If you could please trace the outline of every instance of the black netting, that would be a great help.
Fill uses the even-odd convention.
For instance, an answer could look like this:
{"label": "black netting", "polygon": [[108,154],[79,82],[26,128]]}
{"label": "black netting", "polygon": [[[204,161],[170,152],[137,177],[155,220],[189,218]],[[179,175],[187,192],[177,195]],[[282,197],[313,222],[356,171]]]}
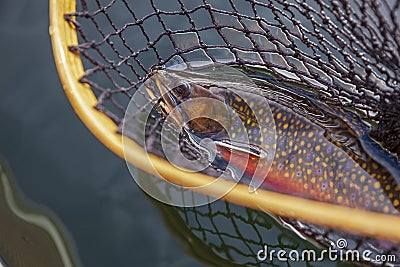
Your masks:
{"label": "black netting", "polygon": [[[258,266],[262,265],[275,266],[302,266],[307,264],[297,262],[285,263],[273,258],[262,261],[256,258],[259,250],[263,249],[265,244],[268,246],[269,250],[275,250],[284,249],[288,254],[290,250],[295,250],[299,251],[303,250],[310,249],[320,252],[320,249],[305,241],[298,238],[292,231],[286,230],[269,216],[262,212],[237,206],[223,201],[219,201],[203,207],[189,208],[176,208],[161,206],[168,212],[175,212],[179,215],[174,220],[181,222],[170,225],[186,233],[183,237],[187,240],[194,239],[192,248],[193,252],[198,254],[198,258],[212,266],[231,266],[236,263],[239,266]],[[321,264],[334,266],[337,265],[325,259],[320,263],[310,263],[310,266],[317,266]],[[202,255],[200,251],[207,247],[206,253]]]}
{"label": "black netting", "polygon": [[[238,206],[227,202],[218,201],[202,207],[188,208],[178,208],[155,202],[168,226],[182,242],[187,251],[199,260],[210,266],[353,266],[353,264],[376,266],[389,266],[396,263],[388,257],[397,256],[400,252],[397,246],[389,245],[384,249],[377,248],[377,241],[345,232],[331,230],[327,228],[284,219],[300,231],[299,234],[303,234],[318,242],[318,246],[303,239],[264,212]],[[264,260],[257,259],[257,253],[267,245],[267,251],[285,250],[287,261],[279,260],[276,253]],[[369,258],[374,259],[376,255],[385,255],[389,260],[375,263],[362,259],[362,251],[370,250]],[[308,263],[301,260],[302,252],[311,250],[316,252],[316,260],[311,259]],[[346,249],[341,252],[337,247],[333,248],[331,244],[336,242],[343,237],[347,243]],[[359,251],[358,258],[345,257],[346,251]],[[330,247],[339,251],[329,257],[329,253],[323,251]],[[293,259],[289,258],[289,253],[294,250],[299,252],[299,258],[295,259],[297,253],[293,254]],[[307,254],[303,254],[306,260]]]}
{"label": "black netting", "polygon": [[[357,235],[320,226],[305,223],[285,218],[276,218],[265,212],[248,208],[219,200],[200,207],[176,207],[165,204],[150,198],[160,211],[166,225],[179,240],[185,251],[208,266],[354,266],[353,264],[364,266],[398,266],[399,262],[400,248],[398,244]],[[170,193],[176,189],[156,178],[137,169],[136,175],[140,176],[149,181],[158,188],[168,187],[170,189],[162,191]],[[271,257],[261,260],[257,258],[257,254],[266,245],[269,252],[275,250]],[[374,262],[362,258],[362,253],[367,250],[371,252],[367,254],[370,259],[378,259],[376,255],[384,255],[386,258],[379,262]],[[312,250],[317,257],[306,262],[301,259],[307,259],[307,252],[303,258],[302,253]],[[285,250],[287,261],[282,260],[277,257],[277,250]],[[346,246],[341,250],[336,246],[339,239],[346,239]],[[346,256],[346,251],[358,251],[357,258]],[[326,250],[330,247],[338,251],[330,253]],[[293,258],[288,257],[292,250],[300,254],[293,253]],[[182,199],[190,202],[191,198],[186,199],[182,193]]]}
{"label": "black netting", "polygon": [[80,44],[69,49],[79,51],[83,58],[86,72],[81,82],[87,83],[96,91],[99,102],[97,108],[106,114],[121,126],[123,115],[132,94],[148,77],[151,69],[164,64],[178,54],[184,61],[205,59],[215,62],[223,62],[229,65],[252,66],[262,66],[273,72],[279,81],[286,82],[294,81],[316,91],[321,99],[346,107],[356,108],[363,118],[373,125],[372,135],[387,148],[399,154],[400,146],[400,105],[399,92],[400,54],[399,50],[400,30],[399,1],[348,1],[332,1],[324,0],[302,1],[298,0],[284,1],[225,0],[165,1],[161,0],[139,1],[113,0],[88,2],[81,0],[75,13],[66,15],[66,19],[76,26],[80,39]]}

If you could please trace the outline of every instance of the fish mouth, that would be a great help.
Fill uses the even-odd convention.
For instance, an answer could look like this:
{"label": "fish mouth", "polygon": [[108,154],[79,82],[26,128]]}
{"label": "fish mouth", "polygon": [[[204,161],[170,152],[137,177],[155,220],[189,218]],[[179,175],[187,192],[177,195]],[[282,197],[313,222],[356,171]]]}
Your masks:
{"label": "fish mouth", "polygon": [[165,111],[168,115],[174,108],[178,106],[178,104],[176,100],[171,93],[171,84],[166,76],[169,74],[165,70],[161,69],[154,69],[149,81],[145,83],[145,87],[148,94],[153,99],[161,100],[160,103]]}
{"label": "fish mouth", "polygon": [[[202,123],[204,127],[206,119],[201,119],[204,114],[211,114],[209,111],[212,100],[218,100],[222,103],[224,103],[224,99],[210,91],[208,87],[190,82],[190,80],[183,74],[179,72],[163,69],[156,69],[149,80],[145,84],[145,88],[151,99],[156,100],[160,108],[159,110],[163,115],[167,116],[171,115],[179,125],[186,125],[192,121],[196,121],[197,123],[191,122],[192,125],[200,126]],[[222,108],[211,106],[212,110],[217,110]],[[181,105],[187,101],[191,101],[189,104]],[[199,129],[198,127],[193,127],[195,131]],[[200,101],[192,101],[198,99]]]}

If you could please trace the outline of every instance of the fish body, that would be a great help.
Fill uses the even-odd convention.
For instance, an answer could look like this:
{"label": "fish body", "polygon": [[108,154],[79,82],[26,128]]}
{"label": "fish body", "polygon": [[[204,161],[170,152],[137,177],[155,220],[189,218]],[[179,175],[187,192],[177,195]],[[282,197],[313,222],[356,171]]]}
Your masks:
{"label": "fish body", "polygon": [[[205,97],[221,101],[237,112],[238,116],[234,118],[229,116],[221,110],[213,110],[213,107],[201,104],[193,106],[190,110],[179,110],[176,120],[184,122],[189,113],[196,113],[198,118],[188,121],[185,126],[190,133],[197,136],[202,136],[206,135],[215,141],[219,157],[231,163],[233,167],[244,172],[244,176],[262,181],[260,187],[280,192],[320,201],[392,214],[398,214],[400,210],[400,188],[398,183],[399,177],[395,177],[384,165],[376,161],[363,150],[357,131],[352,129],[348,121],[337,116],[339,112],[333,116],[330,112],[321,113],[316,104],[314,109],[319,110],[312,116],[307,116],[306,110],[302,115],[297,111],[276,101],[268,99],[268,108],[272,116],[260,116],[266,121],[260,121],[258,114],[267,113],[267,107],[255,104],[262,98],[265,102],[265,96],[255,95],[245,100],[233,91],[213,86],[190,83],[186,83],[167,90],[161,89],[163,109],[167,113],[185,101]],[[209,119],[202,117],[203,113],[211,110],[231,128],[227,129]],[[266,161],[261,161],[264,150],[262,143],[266,144],[267,155],[270,148],[274,150],[274,157]],[[274,137],[269,141],[263,133],[269,131],[274,127]],[[237,118],[244,127],[238,127]],[[158,88],[164,87],[156,82]],[[247,146],[242,140],[247,140]],[[229,139],[226,132],[230,133]]]}
{"label": "fish body", "polygon": [[[334,138],[327,134],[326,130],[304,117],[297,114],[289,108],[272,101],[268,102],[276,124],[276,149],[274,161],[263,184],[265,188],[280,192],[325,202],[394,214],[399,213],[399,187],[391,173],[365,154],[357,156],[335,143]],[[250,177],[254,174],[256,168],[263,168],[258,164],[258,160],[255,156],[248,158],[243,153],[230,149],[219,147],[220,155],[226,160],[230,159],[237,168],[245,169],[245,173]],[[335,131],[339,131],[340,124],[338,121]],[[245,167],[241,162],[247,162]]]}

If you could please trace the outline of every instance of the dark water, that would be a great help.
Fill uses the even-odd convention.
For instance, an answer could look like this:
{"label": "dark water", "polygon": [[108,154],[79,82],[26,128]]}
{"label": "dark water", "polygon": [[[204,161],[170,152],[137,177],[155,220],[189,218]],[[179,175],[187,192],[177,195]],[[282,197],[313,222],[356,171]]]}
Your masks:
{"label": "dark water", "polygon": [[166,228],[156,208],[140,190],[131,177],[124,162],[101,144],[87,129],[75,114],[64,93],[54,64],[48,30],[48,1],[22,1],[0,0],[0,52],[1,56],[0,73],[0,152],[8,162],[18,185],[27,198],[50,209],[64,224],[77,248],[83,266],[202,266],[180,249],[177,241]]}

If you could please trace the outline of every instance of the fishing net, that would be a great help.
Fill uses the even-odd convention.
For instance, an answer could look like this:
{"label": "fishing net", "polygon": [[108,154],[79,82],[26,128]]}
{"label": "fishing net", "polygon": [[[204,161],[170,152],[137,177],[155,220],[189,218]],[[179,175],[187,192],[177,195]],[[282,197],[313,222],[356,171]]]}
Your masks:
{"label": "fishing net", "polygon": [[[53,36],[53,44],[56,56],[60,76],[76,110],[95,135],[119,155],[123,157],[122,148],[116,144],[121,142],[114,135],[111,142],[104,137],[107,130],[122,134],[124,116],[129,102],[137,91],[151,76],[154,69],[179,63],[198,61],[223,64],[241,68],[251,75],[254,68],[266,70],[280,84],[295,84],[316,94],[318,100],[334,106],[350,109],[371,125],[371,136],[385,148],[400,157],[400,88],[399,84],[400,74],[400,1],[339,1],[317,0],[308,1],[292,0],[288,1],[222,0],[182,0],[166,1],[160,0],[138,1],[115,0],[107,1],[53,1],[52,9],[55,16],[62,14],[65,24],[55,17],[50,30]],[[158,125],[163,123],[159,116],[152,113],[150,135],[161,135]],[[188,143],[182,146],[188,157],[197,158],[198,154]],[[95,107],[96,112],[103,114],[95,123],[91,123],[97,115],[84,106]],[[70,30],[75,33],[64,38],[57,35]],[[139,111],[146,102],[134,103]],[[77,59],[70,59],[69,54],[77,55]],[[141,165],[141,158],[137,157],[137,165]],[[360,217],[359,223],[369,223]],[[91,100],[85,101],[87,95]],[[104,122],[100,127],[98,121]],[[236,203],[243,199],[237,198]]]}

